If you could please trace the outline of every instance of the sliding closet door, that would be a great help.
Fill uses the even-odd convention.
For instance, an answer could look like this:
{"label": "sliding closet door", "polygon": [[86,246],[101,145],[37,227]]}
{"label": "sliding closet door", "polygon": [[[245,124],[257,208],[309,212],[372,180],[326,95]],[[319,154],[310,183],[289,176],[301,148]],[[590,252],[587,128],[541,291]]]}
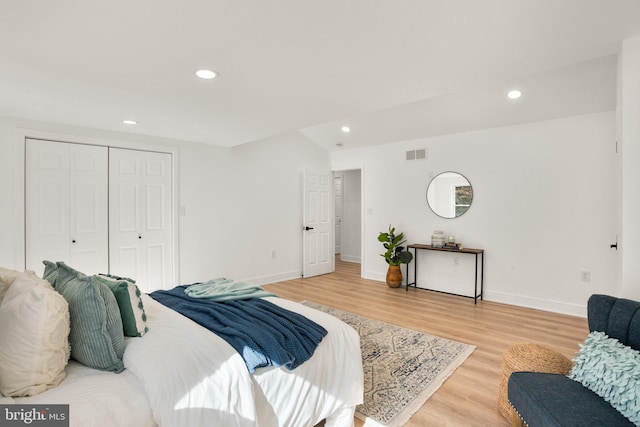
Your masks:
{"label": "sliding closet door", "polygon": [[110,182],[109,186],[110,238],[110,270],[112,274],[133,278],[144,293],[157,289],[166,289],[173,286],[172,198],[172,154],[110,148],[109,155]]}
{"label": "sliding closet door", "polygon": [[108,271],[108,209],[107,205],[108,167],[108,153],[105,147],[40,140],[27,139],[25,158],[25,232],[26,268],[41,274],[43,270],[42,260],[61,261],[87,274],[92,274]]}

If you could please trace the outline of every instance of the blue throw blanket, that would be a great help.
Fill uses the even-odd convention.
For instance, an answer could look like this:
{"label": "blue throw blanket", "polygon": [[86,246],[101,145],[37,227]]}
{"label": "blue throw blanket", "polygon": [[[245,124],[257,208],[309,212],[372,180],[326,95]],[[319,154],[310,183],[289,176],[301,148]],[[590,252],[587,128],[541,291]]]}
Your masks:
{"label": "blue throw blanket", "polygon": [[301,315],[287,310],[267,301],[256,298],[238,301],[212,302],[205,299],[192,298],[185,294],[187,284],[168,290],[155,291],[149,294],[153,299],[185,316],[218,335],[230,344],[243,358],[248,369],[252,373],[258,368],[269,366],[283,366],[292,370],[309,359],[327,332],[324,328]]}

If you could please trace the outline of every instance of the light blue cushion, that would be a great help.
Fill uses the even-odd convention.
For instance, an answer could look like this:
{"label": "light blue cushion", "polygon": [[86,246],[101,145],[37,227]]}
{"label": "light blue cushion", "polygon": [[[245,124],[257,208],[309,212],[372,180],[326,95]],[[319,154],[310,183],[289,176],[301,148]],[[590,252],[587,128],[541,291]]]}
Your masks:
{"label": "light blue cushion", "polygon": [[101,370],[119,373],[125,369],[122,360],[124,349],[124,339],[122,322],[117,301],[109,288],[95,279],[73,269],[62,262],[58,262],[54,287],[68,301],[71,323],[71,329],[69,339],[71,346],[71,357],[84,365]]}
{"label": "light blue cushion", "polygon": [[596,331],[589,334],[579,353],[574,360],[575,364],[568,376],[572,379],[579,382],[600,396],[636,425],[640,425],[640,352],[622,344],[618,340],[608,337],[605,333]]}

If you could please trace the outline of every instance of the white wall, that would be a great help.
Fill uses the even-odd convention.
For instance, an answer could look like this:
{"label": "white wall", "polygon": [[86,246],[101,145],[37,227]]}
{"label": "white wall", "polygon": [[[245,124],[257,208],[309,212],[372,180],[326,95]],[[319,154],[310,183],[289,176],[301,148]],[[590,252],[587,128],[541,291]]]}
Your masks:
{"label": "white wall", "polygon": [[15,225],[16,205],[17,201],[16,194],[16,158],[14,138],[15,126],[0,120],[0,221],[0,267],[15,268],[17,261],[17,257]]}
{"label": "white wall", "polygon": [[[184,216],[179,217],[179,238],[180,282],[185,283],[205,280],[221,276],[264,283],[301,276],[302,262],[302,174],[305,169],[329,169],[328,154],[299,134],[286,135],[252,144],[248,144],[231,149],[187,142],[145,137],[5,118],[0,118],[0,186],[2,205],[0,212],[0,267],[23,269],[23,235],[17,208],[22,202],[23,165],[19,139],[22,129],[42,135],[65,135],[77,142],[103,140],[121,146],[152,145],[158,147],[168,147],[179,152],[179,205],[184,208]],[[272,258],[272,251],[276,251],[276,259]]]}
{"label": "white wall", "polygon": [[351,262],[361,262],[361,218],[362,214],[361,203],[361,183],[360,170],[350,170],[342,172],[343,176],[343,214],[342,233],[341,260]]}
{"label": "white wall", "polygon": [[622,237],[620,243],[622,255],[622,281],[623,289],[622,296],[640,301],[640,169],[639,165],[640,159],[640,38],[627,40],[623,43],[620,64],[619,95],[620,93],[619,106],[621,110],[622,168]]}
{"label": "white wall", "polygon": [[[182,168],[181,179],[181,202],[187,214],[181,220],[181,270],[184,283],[222,276],[263,284],[274,281],[300,277],[302,270],[302,180],[304,170],[328,170],[328,154],[299,134],[292,134],[228,149],[223,149],[197,144],[182,144],[181,149]],[[274,250],[277,257],[271,258]]]}
{"label": "white wall", "polygon": [[[440,230],[453,235],[467,247],[486,249],[485,299],[585,316],[586,301],[593,292],[620,295],[616,251],[609,248],[617,233],[616,161],[615,149],[616,120],[614,111],[563,119],[389,144],[363,149],[337,151],[331,154],[332,169],[358,162],[363,165],[364,251],[364,277],[383,281],[387,266],[379,254],[382,250],[376,236],[392,224],[405,233],[410,243],[429,243],[432,231]],[[469,211],[460,218],[450,220],[437,217],[426,205],[426,189],[430,178],[444,171],[458,171],[470,180],[474,191],[474,201]],[[473,286],[469,275],[471,259],[461,256],[457,265],[445,254],[428,253],[419,257],[428,258],[436,270],[419,276],[419,282],[469,289]],[[405,150],[428,148],[428,161],[405,161]],[[581,271],[590,271],[591,283],[581,282]]]}

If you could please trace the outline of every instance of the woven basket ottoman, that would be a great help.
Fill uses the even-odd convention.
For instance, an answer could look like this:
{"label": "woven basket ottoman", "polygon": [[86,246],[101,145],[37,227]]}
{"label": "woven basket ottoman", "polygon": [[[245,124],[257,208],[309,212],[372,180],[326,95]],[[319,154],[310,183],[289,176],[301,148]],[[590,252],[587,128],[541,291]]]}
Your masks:
{"label": "woven basket ottoman", "polygon": [[507,385],[509,377],[513,372],[521,371],[568,374],[573,366],[573,362],[565,356],[543,345],[530,343],[518,343],[507,349],[503,355],[502,362],[502,369],[499,389],[498,402],[498,406],[501,413],[509,422],[512,422],[512,417],[515,411],[508,401],[508,392]]}

